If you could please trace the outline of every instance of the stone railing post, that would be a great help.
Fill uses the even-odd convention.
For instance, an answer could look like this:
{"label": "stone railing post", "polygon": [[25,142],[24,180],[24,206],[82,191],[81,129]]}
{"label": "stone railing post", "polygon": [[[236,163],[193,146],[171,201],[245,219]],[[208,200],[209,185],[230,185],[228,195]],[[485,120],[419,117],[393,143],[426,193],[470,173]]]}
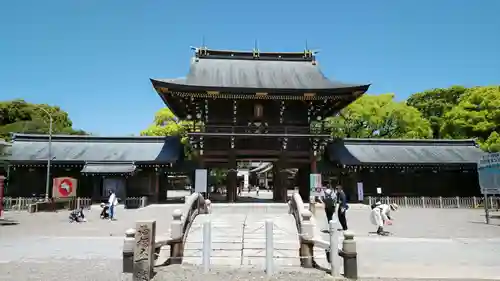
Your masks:
{"label": "stone railing post", "polygon": [[133,269],[133,281],[148,281],[152,279],[153,275],[155,245],[156,221],[140,221],[136,223],[135,244],[134,250]]}
{"label": "stone railing post", "polygon": [[339,251],[339,255],[343,258],[344,272],[344,277],[351,279],[358,279],[358,274],[357,255],[356,242],[354,239],[354,234],[349,231],[344,231],[344,237],[343,246],[341,251]]}
{"label": "stone railing post", "polygon": [[314,232],[314,226],[311,220],[312,214],[309,210],[299,210],[302,217],[301,227],[300,231],[301,231],[300,247],[299,251],[301,266],[307,268],[312,268],[313,264]]}
{"label": "stone railing post", "polygon": [[205,209],[205,214],[210,214],[211,212],[211,200],[207,199],[205,199],[204,201],[205,207],[204,205]]}
{"label": "stone railing post", "polygon": [[425,197],[423,196],[421,197],[422,203],[422,207],[425,208],[426,208],[425,199]]}
{"label": "stone railing post", "polygon": [[443,208],[443,203],[442,196],[439,196],[439,204],[440,208]]}
{"label": "stone railing post", "polygon": [[313,200],[310,200],[309,206],[309,210],[313,216],[316,212],[316,203],[315,199],[311,199]]}
{"label": "stone railing post", "polygon": [[182,217],[182,213],[179,209],[175,209],[172,214],[173,219],[171,223],[170,233],[171,237],[170,244],[170,264],[182,264],[183,250],[184,247],[183,242],[183,227],[181,219]]}
{"label": "stone railing post", "polygon": [[406,196],[404,196],[404,203],[405,207],[408,207],[408,197]]}
{"label": "stone railing post", "polygon": [[147,198],[149,197],[145,196],[142,196],[141,199],[141,207],[143,208],[147,206]]}
{"label": "stone railing post", "polygon": [[135,233],[136,233],[135,229],[131,228],[131,229],[126,230],[125,235],[123,246],[122,257],[122,269],[123,273],[133,273],[134,255],[135,237]]}
{"label": "stone railing post", "polygon": [[369,206],[373,205],[372,201],[372,197],[370,195],[368,198],[368,204]]}
{"label": "stone railing post", "polygon": [[457,208],[460,208],[460,197],[458,196],[456,196],[456,204]]}

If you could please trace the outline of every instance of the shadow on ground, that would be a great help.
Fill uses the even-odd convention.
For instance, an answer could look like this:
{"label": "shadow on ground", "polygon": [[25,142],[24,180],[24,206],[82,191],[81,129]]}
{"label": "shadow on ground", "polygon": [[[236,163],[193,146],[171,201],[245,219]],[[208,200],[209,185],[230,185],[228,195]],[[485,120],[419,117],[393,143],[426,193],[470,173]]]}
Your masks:
{"label": "shadow on ground", "polygon": [[18,222],[13,220],[5,219],[0,219],[0,226],[10,226],[17,225],[20,223]]}

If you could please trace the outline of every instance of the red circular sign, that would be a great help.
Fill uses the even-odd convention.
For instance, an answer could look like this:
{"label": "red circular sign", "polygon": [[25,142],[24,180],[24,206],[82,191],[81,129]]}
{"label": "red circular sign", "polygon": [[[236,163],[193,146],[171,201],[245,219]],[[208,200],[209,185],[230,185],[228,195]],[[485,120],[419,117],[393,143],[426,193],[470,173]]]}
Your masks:
{"label": "red circular sign", "polygon": [[59,182],[58,189],[59,194],[63,197],[67,197],[72,193],[73,189],[73,184],[71,180],[69,179],[64,179]]}

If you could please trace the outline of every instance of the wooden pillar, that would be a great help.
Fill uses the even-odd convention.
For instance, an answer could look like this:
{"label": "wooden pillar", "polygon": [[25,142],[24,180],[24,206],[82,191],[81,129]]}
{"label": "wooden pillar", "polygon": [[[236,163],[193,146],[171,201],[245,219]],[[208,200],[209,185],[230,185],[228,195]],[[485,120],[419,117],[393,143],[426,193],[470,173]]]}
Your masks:
{"label": "wooden pillar", "polygon": [[273,177],[273,201],[276,201],[277,196],[277,192],[280,185],[279,164],[278,160],[277,162],[273,163],[272,173]]}
{"label": "wooden pillar", "polygon": [[277,197],[277,202],[287,202],[287,194],[289,179],[288,180],[289,174],[287,170],[288,166],[288,163],[285,151],[282,154],[280,161],[280,186],[278,198]]}
{"label": "wooden pillar", "polygon": [[235,202],[236,198],[237,178],[237,164],[235,152],[232,150],[229,157],[228,161],[229,167],[228,165],[228,170],[226,184],[227,191],[226,198],[227,202]]}
{"label": "wooden pillar", "polygon": [[310,166],[308,165],[299,169],[299,193],[303,201],[304,202],[308,202],[310,197],[310,189],[309,182]]}

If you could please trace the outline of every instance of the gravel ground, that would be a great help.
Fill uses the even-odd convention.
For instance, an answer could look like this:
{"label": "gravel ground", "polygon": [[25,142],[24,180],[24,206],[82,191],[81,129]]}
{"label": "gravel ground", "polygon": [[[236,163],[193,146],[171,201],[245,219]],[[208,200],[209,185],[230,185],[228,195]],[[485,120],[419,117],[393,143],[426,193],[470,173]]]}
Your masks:
{"label": "gravel ground", "polygon": [[[63,281],[132,281],[131,274],[121,274],[121,261],[117,260],[79,260],[63,261],[61,260],[48,263],[32,262],[12,263],[0,264],[0,280],[5,281],[50,281],[54,280]],[[202,281],[239,280],[241,281],[266,280],[301,281],[322,280],[335,280],[327,274],[322,271],[301,269],[276,272],[271,278],[268,278],[262,270],[253,268],[241,268],[237,269],[221,267],[213,268],[206,275],[200,267],[185,265],[179,266],[175,265],[157,269],[156,274],[152,281],[169,281],[173,280],[180,281],[184,280],[189,281]],[[397,280],[405,281],[422,280],[447,280],[466,281],[479,280],[484,281],[488,279],[406,279],[382,278],[378,279],[372,278],[364,279],[357,279],[363,281],[388,280],[386,281]],[[346,280],[341,277],[336,280]]]}

